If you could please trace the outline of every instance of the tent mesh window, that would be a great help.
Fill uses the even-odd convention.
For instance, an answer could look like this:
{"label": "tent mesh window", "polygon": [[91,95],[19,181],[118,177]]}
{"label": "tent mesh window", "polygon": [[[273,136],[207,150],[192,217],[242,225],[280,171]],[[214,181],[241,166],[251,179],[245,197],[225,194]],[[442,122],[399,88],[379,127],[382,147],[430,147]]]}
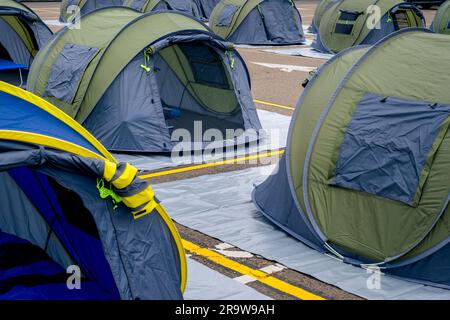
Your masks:
{"label": "tent mesh window", "polygon": [[361,12],[349,11],[345,10],[341,10],[340,13],[339,20],[335,27],[335,33],[343,34],[347,34],[348,35],[352,33],[353,27],[358,18],[361,14]]}
{"label": "tent mesh window", "polygon": [[397,26],[397,29],[404,29],[410,27],[411,24],[408,16],[406,11],[404,10],[400,10],[402,11],[397,11],[394,15]]}
{"label": "tent mesh window", "polygon": [[[192,133],[195,133],[195,121],[202,121],[202,129],[205,131],[209,129],[216,129],[225,134],[227,129],[242,129],[244,122],[240,110],[233,83],[222,56],[217,52],[215,48],[203,42],[194,42],[174,44],[161,50],[155,57],[155,67],[159,90],[160,100],[162,104],[167,125],[171,132],[177,129],[185,129]],[[167,90],[169,82],[172,90]]]}
{"label": "tent mesh window", "polygon": [[179,44],[179,46],[189,61],[196,82],[211,86],[227,89],[231,89],[228,83],[227,75],[225,73],[224,67],[221,60],[216,53],[211,47],[200,44],[191,44],[187,45],[183,44]]}

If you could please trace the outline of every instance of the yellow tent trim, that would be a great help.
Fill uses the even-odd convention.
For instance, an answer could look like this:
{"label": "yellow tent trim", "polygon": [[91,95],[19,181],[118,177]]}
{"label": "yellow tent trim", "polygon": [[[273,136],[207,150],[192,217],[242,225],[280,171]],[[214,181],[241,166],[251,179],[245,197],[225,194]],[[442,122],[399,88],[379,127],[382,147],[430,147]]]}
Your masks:
{"label": "yellow tent trim", "polygon": [[15,86],[0,81],[0,90],[9,94],[15,96],[28,102],[44,110],[66,124],[77,132],[82,136],[89,142],[107,159],[116,163],[117,161],[97,139],[93,136],[77,122],[72,118],[56,107],[51,104],[45,100],[33,94]]}
{"label": "yellow tent trim", "polygon": [[0,130],[0,139],[17,141],[46,146],[61,150],[85,157],[91,158],[95,158],[104,160],[104,157],[92,151],[80,146],[70,142],[56,138],[51,137],[39,134],[20,131],[6,130]]}
{"label": "yellow tent trim", "polygon": [[155,208],[164,221],[168,227],[173,237],[178,249],[180,262],[180,278],[181,290],[184,294],[186,288],[187,278],[187,265],[186,256],[184,248],[181,237],[174,223],[162,205],[159,205]]}

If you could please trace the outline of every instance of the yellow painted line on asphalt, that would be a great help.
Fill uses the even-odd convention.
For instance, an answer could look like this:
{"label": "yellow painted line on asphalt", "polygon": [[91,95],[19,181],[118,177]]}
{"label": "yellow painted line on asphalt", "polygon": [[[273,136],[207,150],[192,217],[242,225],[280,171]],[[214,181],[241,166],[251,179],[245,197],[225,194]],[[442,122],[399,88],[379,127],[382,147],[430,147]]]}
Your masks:
{"label": "yellow painted line on asphalt", "polygon": [[222,160],[216,162],[206,163],[184,167],[171,169],[163,171],[160,171],[152,173],[139,175],[140,179],[147,179],[152,178],[174,174],[193,171],[208,168],[226,165],[230,164],[234,164],[251,160],[281,155],[284,153],[284,150],[277,150],[271,151],[264,152],[257,154],[240,157],[236,158]]}
{"label": "yellow painted line on asphalt", "polygon": [[268,106],[280,108],[285,109],[292,110],[292,111],[296,109],[294,107],[278,104],[264,101],[255,99],[254,102],[260,104]]}
{"label": "yellow painted line on asphalt", "polygon": [[182,242],[185,249],[192,253],[203,257],[217,264],[237,272],[243,275],[247,275],[266,285],[285,293],[303,300],[325,300],[324,298],[299,287],[297,287],[274,277],[262,271],[254,269],[227,258],[220,254],[211,250],[199,246],[193,243],[183,239]]}

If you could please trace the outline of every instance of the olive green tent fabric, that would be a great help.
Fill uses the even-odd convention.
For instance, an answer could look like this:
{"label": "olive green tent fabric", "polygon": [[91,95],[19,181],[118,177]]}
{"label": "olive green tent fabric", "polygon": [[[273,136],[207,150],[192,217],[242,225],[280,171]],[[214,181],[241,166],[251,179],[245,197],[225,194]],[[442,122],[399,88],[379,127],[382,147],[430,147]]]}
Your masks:
{"label": "olive green tent fabric", "polygon": [[[450,93],[446,88],[448,81],[446,70],[450,67],[450,59],[446,53],[450,48],[447,36],[418,31],[398,32],[374,47],[353,66],[329,101],[314,129],[314,133],[308,147],[303,173],[303,182],[296,181],[297,197],[303,197],[305,210],[313,220],[317,229],[327,241],[359,257],[378,262],[395,260],[401,257],[413,257],[448,238],[450,234],[448,200],[450,192],[450,164],[447,160],[450,150],[449,117],[442,123],[439,134],[434,141],[422,172],[418,172],[420,179],[417,192],[420,196],[415,204],[408,205],[402,202],[360,191],[348,189],[333,185],[332,180],[336,173],[336,167],[346,129],[353,117],[363,96],[367,94],[375,94],[383,97],[428,103],[431,111],[434,105],[448,105],[450,101]],[[300,173],[298,166],[292,166],[294,177]],[[421,138],[427,137],[430,132],[421,132]],[[296,163],[296,159],[291,157],[291,165]],[[302,152],[295,156],[301,161]],[[405,139],[405,143],[419,143],[410,141]],[[300,124],[294,123],[295,128]]]}
{"label": "olive green tent fabric", "polygon": [[312,22],[311,28],[313,32],[317,32],[322,18],[326,11],[333,2],[341,1],[339,0],[322,0],[317,6],[315,10]]}
{"label": "olive green tent fabric", "polygon": [[363,42],[371,35],[377,35],[374,42],[378,41],[386,35],[397,30],[409,27],[424,27],[423,20],[419,13],[417,8],[400,0],[340,0],[333,4],[323,15],[320,22],[318,35],[321,43],[328,51],[335,53],[352,46],[360,44],[372,44],[374,43]]}
{"label": "olive green tent fabric", "polygon": [[300,107],[297,111],[292,122],[290,130],[290,140],[288,141],[287,152],[293,186],[295,190],[301,206],[304,211],[302,182],[303,172],[303,166],[305,161],[309,143],[313,135],[314,129],[323,111],[339,83],[343,80],[344,76],[360,57],[367,52],[368,47],[364,46],[359,46],[347,50],[331,61],[320,68],[317,73],[308,85],[309,87],[301,98]]}
{"label": "olive green tent fabric", "polygon": [[450,34],[450,0],[449,0],[441,4],[441,5],[437,11],[433,22],[431,28],[434,32],[439,33],[446,34]]}

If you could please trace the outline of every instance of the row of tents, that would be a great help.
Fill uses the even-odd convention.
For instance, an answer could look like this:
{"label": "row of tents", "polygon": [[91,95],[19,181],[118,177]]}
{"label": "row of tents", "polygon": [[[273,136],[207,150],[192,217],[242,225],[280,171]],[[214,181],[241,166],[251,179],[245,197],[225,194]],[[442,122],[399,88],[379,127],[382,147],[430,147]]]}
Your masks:
{"label": "row of tents", "polygon": [[205,21],[208,21],[214,8],[220,0],[88,0],[63,0],[61,4],[60,21],[63,22],[68,22],[73,14],[79,13],[79,14],[84,15],[97,9],[114,6],[124,6],[132,8],[144,13],[148,13],[153,11],[172,10],[182,12],[188,14]]}
{"label": "row of tents", "polygon": [[229,41],[242,44],[257,44],[261,45],[280,44],[300,44],[304,41],[301,17],[292,0],[171,0],[114,0],[106,1],[94,0],[90,1],[82,0],[66,0],[62,2],[60,18],[61,22],[74,22],[79,15],[83,16],[97,9],[115,6],[122,6],[131,8],[143,13],[167,11],[174,11],[186,14],[203,21],[209,20],[212,31]]}

